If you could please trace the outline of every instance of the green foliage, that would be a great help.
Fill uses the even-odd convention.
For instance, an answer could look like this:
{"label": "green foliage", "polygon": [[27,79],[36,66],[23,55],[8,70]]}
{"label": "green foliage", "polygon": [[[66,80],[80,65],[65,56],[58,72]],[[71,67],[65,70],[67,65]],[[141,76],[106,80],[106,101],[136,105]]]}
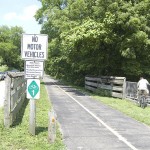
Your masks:
{"label": "green foliage", "polygon": [[6,66],[15,68],[19,70],[22,70],[23,65],[23,61],[20,59],[21,51],[21,35],[23,32],[22,28],[20,27],[12,27],[10,28],[6,26],[1,26],[0,29],[0,54],[1,58],[2,62],[1,60],[1,65],[6,65]]}
{"label": "green foliage", "polygon": [[55,1],[51,0],[42,0],[42,8],[36,13],[36,18],[39,23],[43,23],[43,27],[41,33],[49,34],[49,58],[46,64],[46,72],[57,77],[66,79],[78,84],[83,84],[85,75],[93,75],[97,76],[101,75],[124,76],[131,79],[135,79],[141,74],[150,75],[149,69],[150,65],[149,61],[150,57],[150,1],[148,0],[135,1],[117,0],[90,0],[92,1],[78,0],[74,1],[70,0],[59,0]]}
{"label": "green foliage", "polygon": [[96,90],[95,93],[101,96],[109,97],[113,96],[112,95],[110,90],[100,89],[100,88]]}
{"label": "green foliage", "polygon": [[9,69],[8,68],[6,65],[3,65],[3,59],[4,58],[0,57],[0,71],[3,72],[4,72]]}
{"label": "green foliage", "polygon": [[8,70],[8,67],[5,65],[1,65],[0,68],[0,72],[4,72]]}

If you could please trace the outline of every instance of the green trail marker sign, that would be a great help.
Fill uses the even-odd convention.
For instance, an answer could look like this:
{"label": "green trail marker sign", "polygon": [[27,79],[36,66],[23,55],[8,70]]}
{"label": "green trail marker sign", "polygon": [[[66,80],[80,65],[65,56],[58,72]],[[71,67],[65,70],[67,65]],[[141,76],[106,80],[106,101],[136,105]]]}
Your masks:
{"label": "green trail marker sign", "polygon": [[28,79],[27,82],[27,98],[30,99],[39,99],[40,97],[40,80],[38,79]]}

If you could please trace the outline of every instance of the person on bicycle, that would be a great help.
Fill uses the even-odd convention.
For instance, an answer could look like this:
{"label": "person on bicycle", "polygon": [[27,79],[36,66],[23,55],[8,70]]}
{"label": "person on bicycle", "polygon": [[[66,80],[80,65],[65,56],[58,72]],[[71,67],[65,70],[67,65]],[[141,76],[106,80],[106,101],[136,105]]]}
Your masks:
{"label": "person on bicycle", "polygon": [[142,92],[143,90],[146,97],[149,93],[148,86],[149,82],[145,79],[142,77],[140,77],[140,79],[137,84],[138,92],[138,96],[142,94]]}

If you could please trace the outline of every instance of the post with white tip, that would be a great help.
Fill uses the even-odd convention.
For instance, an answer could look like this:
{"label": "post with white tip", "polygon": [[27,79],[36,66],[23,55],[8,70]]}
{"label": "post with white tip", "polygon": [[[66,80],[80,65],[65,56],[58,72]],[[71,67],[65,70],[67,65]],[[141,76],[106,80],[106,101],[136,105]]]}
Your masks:
{"label": "post with white tip", "polygon": [[35,135],[36,121],[36,99],[39,99],[40,95],[40,80],[38,79],[28,79],[27,82],[27,98],[30,99],[30,108],[29,123],[29,131],[31,135]]}

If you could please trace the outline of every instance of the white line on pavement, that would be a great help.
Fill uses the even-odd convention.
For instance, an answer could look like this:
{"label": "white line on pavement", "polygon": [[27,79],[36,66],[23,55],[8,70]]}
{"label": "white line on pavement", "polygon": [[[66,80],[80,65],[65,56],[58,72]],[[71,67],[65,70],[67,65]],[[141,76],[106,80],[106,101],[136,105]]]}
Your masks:
{"label": "white line on pavement", "polygon": [[128,139],[126,139],[116,131],[112,128],[109,126],[103,121],[99,118],[93,113],[78,101],[68,93],[59,86],[57,85],[53,82],[58,88],[64,92],[72,99],[77,103],[85,110],[98,121],[110,131],[116,136],[118,137],[118,139],[122,141],[133,150],[138,150],[138,149],[134,147],[131,143],[126,140]]}

